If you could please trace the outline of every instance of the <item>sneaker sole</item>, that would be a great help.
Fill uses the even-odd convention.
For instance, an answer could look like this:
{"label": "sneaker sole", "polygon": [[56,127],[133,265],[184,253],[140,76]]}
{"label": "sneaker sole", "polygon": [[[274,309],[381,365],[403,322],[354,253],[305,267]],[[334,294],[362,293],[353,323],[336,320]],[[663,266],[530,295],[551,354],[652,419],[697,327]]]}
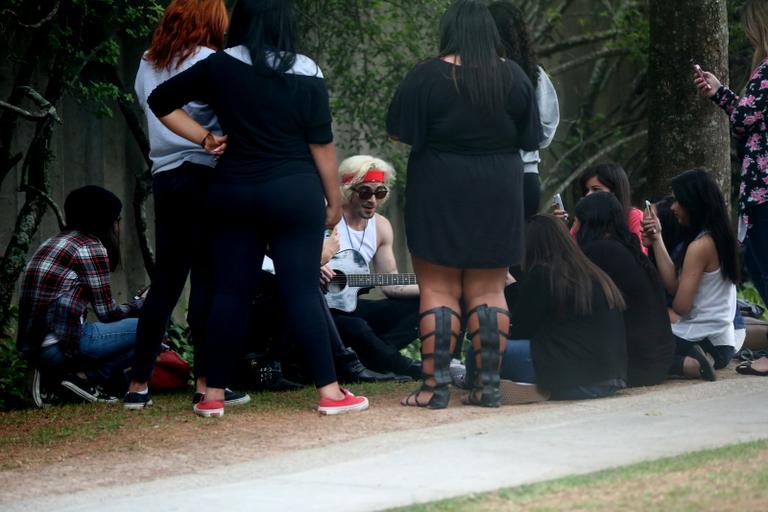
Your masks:
{"label": "sneaker sole", "polygon": [[224,400],[225,407],[226,406],[230,406],[243,405],[248,403],[251,401],[251,397],[248,395],[244,395],[246,396],[236,399],[228,400]]}
{"label": "sneaker sole", "polygon": [[127,410],[140,410],[153,405],[153,403],[151,399],[144,403],[123,403],[123,408]]}
{"label": "sneaker sole", "polygon": [[75,384],[71,382],[65,380],[61,382],[61,386],[67,389],[79,397],[87,401],[93,403],[97,403],[98,397],[89,393],[81,388]]}
{"label": "sneaker sole", "polygon": [[197,415],[203,417],[209,418],[210,417],[224,417],[224,408],[205,410],[207,409],[201,409],[193,408],[193,412]]}
{"label": "sneaker sole", "polygon": [[549,396],[539,390],[535,384],[527,383],[522,383],[506,380],[501,380],[499,388],[501,397],[501,405],[516,405],[540,402],[548,400]]}
{"label": "sneaker sole", "polygon": [[34,403],[36,407],[41,408],[47,407],[50,404],[47,404],[43,401],[41,391],[41,376],[39,370],[34,370],[32,382],[32,398]]}
{"label": "sneaker sole", "polygon": [[335,415],[347,413],[352,412],[363,411],[369,408],[369,403],[367,399],[359,404],[341,407],[318,407],[318,413],[321,415]]}

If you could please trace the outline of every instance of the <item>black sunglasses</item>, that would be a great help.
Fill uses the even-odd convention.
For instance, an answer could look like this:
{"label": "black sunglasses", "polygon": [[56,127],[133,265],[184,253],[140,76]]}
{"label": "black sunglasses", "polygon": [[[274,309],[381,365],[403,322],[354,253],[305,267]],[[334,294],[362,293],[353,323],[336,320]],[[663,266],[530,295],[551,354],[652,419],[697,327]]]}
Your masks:
{"label": "black sunglasses", "polygon": [[365,200],[369,199],[373,196],[375,196],[377,200],[382,200],[388,195],[389,191],[386,186],[378,186],[375,190],[368,186],[357,186],[350,189],[356,192],[361,200]]}

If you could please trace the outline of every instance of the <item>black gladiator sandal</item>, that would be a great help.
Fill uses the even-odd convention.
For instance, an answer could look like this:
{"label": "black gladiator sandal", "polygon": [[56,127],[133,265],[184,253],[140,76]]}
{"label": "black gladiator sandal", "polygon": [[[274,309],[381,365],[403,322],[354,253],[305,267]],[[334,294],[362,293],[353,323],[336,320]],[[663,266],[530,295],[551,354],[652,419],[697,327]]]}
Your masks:
{"label": "black gladiator sandal", "polygon": [[474,385],[464,401],[465,404],[487,407],[499,407],[501,402],[499,387],[500,383],[500,366],[501,356],[500,351],[501,341],[500,336],[506,339],[507,333],[499,331],[497,314],[503,314],[510,318],[509,312],[503,309],[482,304],[476,307],[468,313],[467,317],[477,313],[478,319],[478,329],[469,334],[476,352],[474,357],[477,357],[477,347],[475,343],[475,337],[479,335],[479,347],[480,363],[477,367]]}
{"label": "black gladiator sandal", "polygon": [[[455,311],[445,305],[422,312],[419,317],[419,321],[425,316],[431,314],[435,316],[435,329],[431,332],[420,335],[422,343],[422,385],[406,398],[402,405],[421,407],[432,409],[442,409],[447,407],[451,396],[447,385],[451,383],[449,369],[452,351],[451,343],[454,339],[458,340],[460,334],[452,330],[452,316],[457,317],[460,325],[461,318]],[[424,353],[424,341],[431,336],[434,336],[434,349],[432,353]],[[431,392],[432,396],[428,402],[419,402],[419,394],[423,392]],[[427,358],[433,360],[432,374],[426,372],[424,362]]]}

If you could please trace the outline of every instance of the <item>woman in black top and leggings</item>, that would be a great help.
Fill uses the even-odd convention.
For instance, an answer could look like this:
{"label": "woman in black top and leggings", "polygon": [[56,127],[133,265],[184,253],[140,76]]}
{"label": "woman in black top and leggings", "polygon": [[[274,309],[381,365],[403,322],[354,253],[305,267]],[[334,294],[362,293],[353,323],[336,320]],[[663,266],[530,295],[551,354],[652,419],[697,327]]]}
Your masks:
{"label": "woman in black top and leggings", "polygon": [[223,396],[231,373],[234,352],[245,337],[249,306],[255,293],[261,262],[268,246],[276,267],[281,298],[288,315],[288,329],[300,344],[320,395],[319,412],[326,415],[365,409],[369,402],[363,397],[356,397],[338,386],[328,338],[327,319],[318,289],[320,257],[324,227],[333,227],[340,218],[340,194],[328,99],[321,71],[311,59],[295,52],[295,25],[291,3],[281,0],[239,0],[233,10],[227,50],[214,54],[159,86],[147,100],[155,115],[172,131],[213,151],[220,147],[221,139],[212,135],[179,108],[194,99],[211,105],[228,140],[210,184],[207,197],[211,252],[213,259],[213,282],[205,352],[208,388],[205,400],[195,405],[195,413],[205,416],[223,415]]}

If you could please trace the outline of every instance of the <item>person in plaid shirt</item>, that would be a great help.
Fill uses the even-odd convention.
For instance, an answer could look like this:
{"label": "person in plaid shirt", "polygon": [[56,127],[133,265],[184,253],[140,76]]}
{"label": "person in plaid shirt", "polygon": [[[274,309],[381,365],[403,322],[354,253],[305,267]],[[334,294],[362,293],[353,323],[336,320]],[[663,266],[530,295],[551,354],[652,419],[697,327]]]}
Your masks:
{"label": "person in plaid shirt", "polygon": [[[114,194],[98,186],[86,186],[70,193],[65,202],[67,229],[47,240],[38,248],[27,265],[22,282],[19,310],[18,348],[46,374],[61,380],[61,385],[88,401],[115,401],[100,391],[100,386],[121,382],[121,372],[128,367],[133,356],[137,319],[142,299],[134,299],[130,304],[120,305],[111,297],[110,274],[119,265],[119,220],[122,204]],[[90,305],[100,322],[86,322],[86,309]],[[123,375],[121,386],[127,384]]]}

